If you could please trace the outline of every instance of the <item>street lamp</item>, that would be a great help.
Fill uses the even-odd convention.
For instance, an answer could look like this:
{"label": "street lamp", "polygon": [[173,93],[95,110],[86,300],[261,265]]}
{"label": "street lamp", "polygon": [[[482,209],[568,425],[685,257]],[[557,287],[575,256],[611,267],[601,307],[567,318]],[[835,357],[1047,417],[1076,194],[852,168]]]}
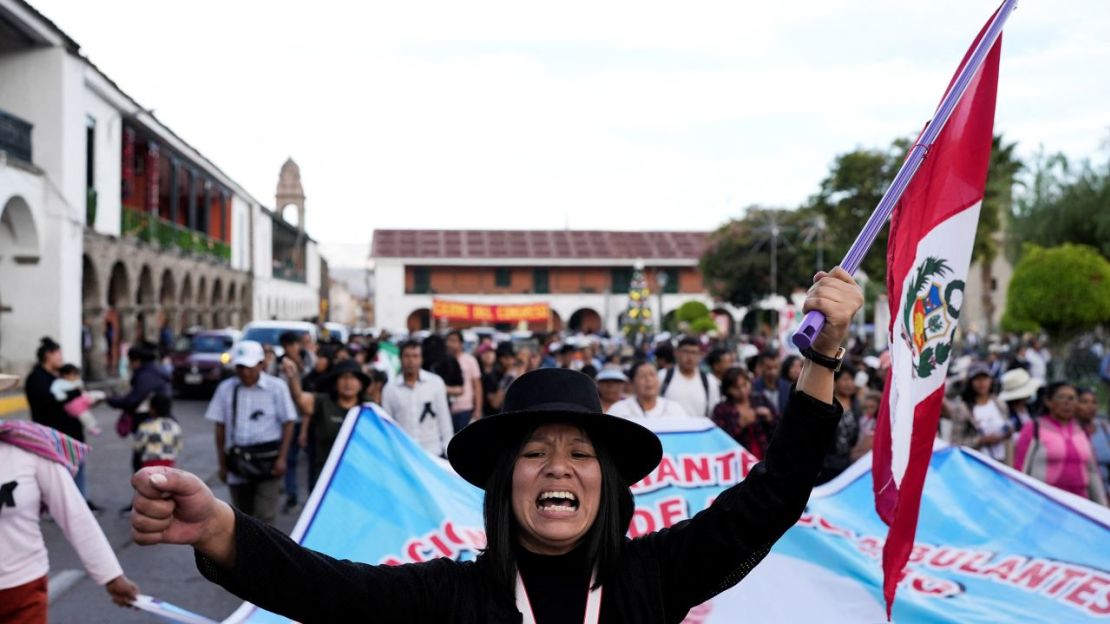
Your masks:
{"label": "street lamp", "polygon": [[659,309],[659,331],[663,332],[665,329],[663,325],[664,321],[664,303],[663,301],[664,291],[669,279],[669,277],[665,269],[659,267],[656,271],[656,279],[658,291]]}

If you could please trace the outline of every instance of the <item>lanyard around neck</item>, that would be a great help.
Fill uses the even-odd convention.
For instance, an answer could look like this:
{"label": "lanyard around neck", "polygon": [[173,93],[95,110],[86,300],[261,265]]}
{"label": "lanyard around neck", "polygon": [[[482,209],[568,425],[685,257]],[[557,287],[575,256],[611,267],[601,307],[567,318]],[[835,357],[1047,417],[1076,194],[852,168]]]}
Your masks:
{"label": "lanyard around neck", "polygon": [[[523,617],[523,624],[536,624],[536,620],[521,576],[518,571],[516,582],[516,605]],[[599,620],[601,596],[601,586],[589,590],[587,598],[584,620],[584,624],[598,624]],[[595,578],[591,577],[590,586],[594,584]]]}

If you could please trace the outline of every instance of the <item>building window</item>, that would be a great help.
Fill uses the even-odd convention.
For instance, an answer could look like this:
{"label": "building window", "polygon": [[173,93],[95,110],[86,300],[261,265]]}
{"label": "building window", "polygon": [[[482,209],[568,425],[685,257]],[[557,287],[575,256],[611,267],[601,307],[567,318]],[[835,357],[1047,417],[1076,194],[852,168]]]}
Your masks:
{"label": "building window", "polygon": [[629,268],[614,268],[611,272],[611,280],[612,284],[611,289],[611,293],[627,293],[630,289],[633,270]]}
{"label": "building window", "polygon": [[97,194],[95,187],[95,147],[96,119],[88,115],[86,122],[86,224],[92,227],[95,223],[96,217]]}
{"label": "building window", "polygon": [[86,122],[86,184],[87,188],[95,188],[95,139],[96,121],[94,117],[88,116]]}
{"label": "building window", "polygon": [[674,294],[679,292],[679,270],[676,268],[668,268],[663,271],[666,276],[666,283],[662,289],[664,294]]}
{"label": "building window", "polygon": [[413,292],[416,294],[428,294],[430,291],[430,269],[421,267],[414,269],[413,274],[414,278],[413,283]]}
{"label": "building window", "polygon": [[511,277],[510,270],[504,267],[495,269],[495,286],[499,288],[508,288],[511,284]]}
{"label": "building window", "polygon": [[533,269],[533,292],[537,294],[546,294],[550,293],[549,282],[549,273],[548,269]]}

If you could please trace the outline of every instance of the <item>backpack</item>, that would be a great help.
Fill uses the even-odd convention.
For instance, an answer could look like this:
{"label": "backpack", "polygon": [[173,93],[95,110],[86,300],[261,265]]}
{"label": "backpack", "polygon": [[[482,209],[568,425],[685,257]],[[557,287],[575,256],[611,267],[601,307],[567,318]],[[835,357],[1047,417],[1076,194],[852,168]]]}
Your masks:
{"label": "backpack", "polygon": [[[708,416],[714,406],[710,405],[710,391],[708,377],[706,373],[699,368],[698,372],[705,393],[706,401],[706,416]],[[668,388],[674,376],[676,366],[671,366],[666,373],[660,391],[660,396],[665,396]]]}

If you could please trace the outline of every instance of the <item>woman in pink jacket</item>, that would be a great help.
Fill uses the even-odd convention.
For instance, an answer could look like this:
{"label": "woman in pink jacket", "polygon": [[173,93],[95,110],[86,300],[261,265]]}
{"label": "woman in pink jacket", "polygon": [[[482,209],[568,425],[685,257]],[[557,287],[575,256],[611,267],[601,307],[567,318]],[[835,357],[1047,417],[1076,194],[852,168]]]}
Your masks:
{"label": "woman in pink jacket", "polygon": [[1015,447],[1015,467],[1027,474],[1054,486],[1104,505],[1108,502],[1096,465],[1094,453],[1089,440],[1082,428],[1075,420],[1077,392],[1074,386],[1065,382],[1057,382],[1048,386],[1045,396],[1046,413],[1026,424],[1022,429]]}

